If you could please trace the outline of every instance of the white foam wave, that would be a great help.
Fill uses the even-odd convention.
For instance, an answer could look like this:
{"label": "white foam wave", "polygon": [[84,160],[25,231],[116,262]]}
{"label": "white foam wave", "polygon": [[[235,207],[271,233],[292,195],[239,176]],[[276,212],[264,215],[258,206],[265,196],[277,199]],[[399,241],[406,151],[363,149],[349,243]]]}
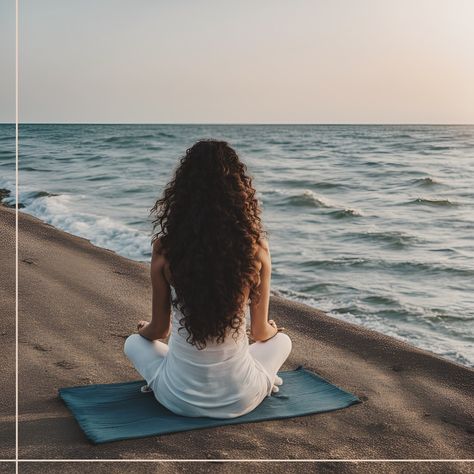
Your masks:
{"label": "white foam wave", "polygon": [[15,205],[15,193],[16,187],[15,182],[7,179],[0,178],[0,189],[6,189],[10,191],[10,196],[3,199],[3,202],[8,205]]}
{"label": "white foam wave", "polygon": [[20,200],[25,206],[24,211],[62,230],[87,239],[97,246],[115,251],[119,254],[134,260],[147,261],[150,253],[150,237],[144,232],[120,223],[110,218],[91,213],[79,212],[74,209],[73,201],[79,196],[65,195],[54,195],[35,198],[31,198],[31,192],[21,193]]}
{"label": "white foam wave", "polygon": [[335,204],[330,200],[329,199],[322,196],[318,196],[317,194],[310,190],[304,190],[302,195],[306,200],[314,202],[317,205],[321,207],[335,207]]}
{"label": "white foam wave", "polygon": [[[429,331],[429,337],[427,337],[428,328],[423,328],[413,324],[402,324],[398,321],[393,321],[376,315],[367,308],[365,315],[357,315],[349,311],[339,312],[340,302],[334,301],[330,298],[315,298],[297,291],[281,288],[272,292],[275,294],[299,302],[323,311],[334,318],[353,323],[381,333],[407,343],[420,349],[428,351],[470,367],[474,367],[474,355],[472,349],[472,344],[468,341],[458,341],[453,349],[453,340],[436,331]],[[424,308],[416,308],[421,315],[425,315],[426,311]],[[359,301],[353,301],[353,304],[362,307],[363,303]],[[414,308],[410,308],[413,313]]]}
{"label": "white foam wave", "polygon": [[335,207],[339,207],[337,203],[334,202],[326,197],[316,194],[314,191],[307,189],[300,190],[296,192],[290,189],[272,188],[263,191],[263,195],[270,194],[268,195],[275,194],[283,196],[298,203],[298,202],[312,204],[318,207],[325,207],[330,208]]}

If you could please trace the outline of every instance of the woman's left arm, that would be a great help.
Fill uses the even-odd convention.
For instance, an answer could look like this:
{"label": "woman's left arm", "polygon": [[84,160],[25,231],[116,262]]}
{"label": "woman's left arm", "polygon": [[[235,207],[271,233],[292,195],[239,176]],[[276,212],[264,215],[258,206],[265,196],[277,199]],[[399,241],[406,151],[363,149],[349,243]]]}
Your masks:
{"label": "woman's left arm", "polygon": [[164,275],[166,260],[161,251],[159,240],[156,240],[153,246],[150,271],[152,286],[152,317],[151,322],[147,323],[143,322],[139,322],[139,334],[150,340],[163,339],[169,336],[171,320],[171,305],[170,286]]}

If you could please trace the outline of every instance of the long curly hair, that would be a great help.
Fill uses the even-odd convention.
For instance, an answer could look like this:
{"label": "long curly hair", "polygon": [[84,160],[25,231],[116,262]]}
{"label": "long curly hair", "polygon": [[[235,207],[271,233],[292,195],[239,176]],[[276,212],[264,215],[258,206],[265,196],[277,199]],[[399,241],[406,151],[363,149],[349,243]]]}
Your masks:
{"label": "long curly hair", "polygon": [[248,288],[250,301],[258,301],[260,277],[255,255],[259,244],[265,235],[260,216],[261,212],[251,178],[247,173],[247,168],[227,142],[214,140],[201,140],[188,149],[180,160],[172,180],[166,185],[162,197],[157,200],[151,211],[153,218],[153,241],[160,239],[160,247],[168,262],[176,297],[171,304],[184,315],[179,324],[189,332],[187,341],[201,350],[210,340],[222,343],[230,330],[236,338],[245,317],[245,293]]}

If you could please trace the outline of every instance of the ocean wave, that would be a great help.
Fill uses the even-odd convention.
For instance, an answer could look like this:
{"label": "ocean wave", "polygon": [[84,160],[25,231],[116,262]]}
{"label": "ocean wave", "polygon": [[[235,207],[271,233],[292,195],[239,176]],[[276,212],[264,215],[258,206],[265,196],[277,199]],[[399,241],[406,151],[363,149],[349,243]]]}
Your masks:
{"label": "ocean wave", "polygon": [[81,161],[86,162],[100,162],[104,160],[104,156],[99,154],[89,155],[85,154],[83,160]]}
{"label": "ocean wave", "polygon": [[3,205],[8,207],[12,207],[11,201],[12,201],[11,191],[8,189],[4,188],[0,188],[0,205]]}
{"label": "ocean wave", "polygon": [[269,144],[274,145],[288,145],[292,144],[294,145],[292,141],[286,140],[270,139],[266,142]]}
{"label": "ocean wave", "polygon": [[346,235],[353,238],[371,241],[383,243],[399,248],[406,247],[416,244],[420,242],[419,238],[413,235],[398,231],[369,231],[367,232],[351,233]]}
{"label": "ocean wave", "polygon": [[457,202],[455,202],[448,199],[432,199],[420,197],[408,202],[408,204],[419,205],[431,206],[448,207],[455,207],[461,205]]}
{"label": "ocean wave", "polygon": [[318,181],[320,182],[315,182],[314,185],[316,188],[327,189],[338,188],[342,188],[347,187],[347,184],[343,183],[324,181]]}
{"label": "ocean wave", "polygon": [[351,218],[354,217],[363,217],[363,213],[359,210],[351,208],[345,208],[347,209],[342,209],[333,211],[328,214],[337,219]]}
{"label": "ocean wave", "polygon": [[386,166],[386,163],[375,161],[366,161],[360,164],[370,167],[385,166]]}
{"label": "ocean wave", "polygon": [[102,144],[96,146],[101,149],[108,148],[112,146],[117,149],[126,149],[130,148],[143,147],[144,143],[140,140],[137,140],[132,137],[113,137],[105,138]]}
{"label": "ocean wave", "polygon": [[160,145],[156,145],[146,144],[147,145],[143,145],[143,149],[149,151],[160,151],[164,149],[164,147]]}
{"label": "ocean wave", "polygon": [[23,172],[47,172],[45,173],[50,172],[49,170],[40,168],[37,168],[29,166],[21,166],[21,162],[19,168],[20,173]]}
{"label": "ocean wave", "polygon": [[423,315],[423,319],[429,321],[436,323],[443,322],[450,322],[454,321],[465,322],[469,322],[474,321],[474,315],[459,315],[459,316],[452,314],[447,314],[446,311],[439,309],[433,309],[429,312],[425,311]]}
{"label": "ocean wave", "polygon": [[303,303],[318,309],[318,303],[319,303],[318,299],[313,297],[307,293],[302,292],[283,287],[273,287],[271,291],[272,295],[284,298],[292,299],[291,300]]}
{"label": "ocean wave", "polygon": [[153,134],[135,135],[115,136],[108,137],[102,140],[107,143],[120,144],[130,144],[137,145],[136,141],[147,140],[151,140],[159,138],[176,138],[176,136],[172,134],[165,132],[157,132]]}
{"label": "ocean wave", "polygon": [[427,147],[429,150],[438,151],[442,151],[451,150],[452,148],[452,146],[440,145],[430,145]]}
{"label": "ocean wave", "polygon": [[474,269],[469,267],[455,267],[433,262],[411,261],[393,261],[382,259],[375,259],[359,257],[339,257],[331,259],[311,259],[300,263],[301,268],[315,268],[313,269],[323,268],[329,270],[336,270],[341,271],[349,268],[353,269],[357,268],[361,269],[374,270],[395,271],[407,275],[412,275],[413,272],[429,274],[438,274],[445,273],[453,276],[468,277],[474,277]]}
{"label": "ocean wave", "polygon": [[108,174],[104,174],[100,175],[92,176],[86,178],[87,181],[92,182],[112,181],[113,180],[119,179],[119,177]]}
{"label": "ocean wave", "polygon": [[312,191],[307,189],[297,192],[281,188],[273,188],[269,189],[264,189],[261,191],[262,195],[276,195],[282,197],[281,201],[275,203],[280,206],[287,207],[289,206],[302,207],[329,208],[334,206],[335,204],[325,197],[318,195]]}
{"label": "ocean wave", "polygon": [[[334,318],[350,322],[384,334],[441,356],[470,367],[474,367],[474,358],[468,357],[471,341],[460,343],[457,350],[452,348],[452,340],[437,331],[429,330],[427,325],[422,323],[423,319],[414,324],[415,314],[405,308],[399,307],[398,310],[369,312],[367,307],[357,301],[351,304],[342,304],[329,298],[302,298],[297,293],[285,292],[284,296],[290,299],[301,302],[322,310]],[[430,333],[428,337],[427,333],[428,329]]]}
{"label": "ocean wave", "polygon": [[363,298],[363,301],[372,305],[382,305],[398,307],[400,303],[398,299],[394,297],[385,295],[378,294],[376,295],[370,295]]}
{"label": "ocean wave", "polygon": [[134,140],[149,139],[154,137],[150,135],[133,136],[127,135],[125,136],[116,136],[104,138],[103,141],[106,143],[116,143],[120,144],[127,143],[127,144]]}
{"label": "ocean wave", "polygon": [[373,261],[364,258],[358,257],[338,257],[333,259],[326,259],[318,260],[316,259],[306,260],[300,263],[301,267],[306,268],[318,268],[323,267],[327,268],[338,267],[345,267],[349,266],[351,267],[367,265]]}
{"label": "ocean wave", "polygon": [[59,196],[58,194],[45,191],[29,191],[31,192],[27,192],[21,193],[21,194],[24,200],[28,201],[26,202],[31,202],[32,200],[44,197],[52,197]]}
{"label": "ocean wave", "polygon": [[316,195],[313,191],[309,190],[304,190],[302,193],[290,196],[287,198],[286,202],[291,205],[296,206],[304,206],[329,208],[334,206],[328,199]]}
{"label": "ocean wave", "polygon": [[401,134],[396,134],[390,135],[390,138],[393,139],[413,139],[414,137],[413,135],[406,133],[399,133]]}
{"label": "ocean wave", "polygon": [[474,277],[474,268],[468,267],[459,267],[445,265],[440,263],[432,262],[412,261],[390,262],[385,261],[383,266],[408,274],[413,271],[417,271],[418,273],[439,274],[445,273],[453,276],[468,277]]}
{"label": "ocean wave", "polygon": [[[297,187],[299,188],[303,186],[308,187],[313,187],[319,189],[329,189],[346,187],[346,184],[336,182],[322,181],[314,181],[303,178],[295,179],[291,179],[282,177],[278,177],[278,183],[280,186]],[[292,170],[288,170],[288,174],[290,174]]]}
{"label": "ocean wave", "polygon": [[23,211],[36,216],[47,223],[67,232],[87,239],[97,246],[109,249],[134,260],[145,261],[150,253],[150,237],[144,232],[122,224],[110,218],[90,213],[79,212],[74,209],[73,203],[78,197],[64,194],[58,195],[41,192],[22,193],[21,199],[25,205]]}
{"label": "ocean wave", "polygon": [[327,282],[319,282],[321,283],[316,283],[304,285],[301,286],[301,290],[302,294],[306,294],[306,295],[310,294],[319,293],[324,294],[329,291],[342,291],[353,290],[355,289],[345,284],[343,285],[337,283]]}
{"label": "ocean wave", "polygon": [[290,206],[299,207],[310,207],[318,209],[334,209],[327,214],[330,216],[339,219],[350,217],[362,217],[363,215],[362,211],[351,208],[345,208],[329,199],[325,197],[317,195],[317,194],[310,190],[304,190],[301,192],[295,194],[286,190],[274,189],[266,191],[262,194],[279,194],[284,196],[284,200],[277,204],[286,207]]}
{"label": "ocean wave", "polygon": [[412,181],[412,183],[416,185],[429,187],[432,186],[442,184],[442,182],[434,178],[428,176],[428,177],[419,178]]}
{"label": "ocean wave", "polygon": [[5,179],[0,178],[0,205],[2,204],[8,207],[15,207],[15,192],[16,186],[12,181]]}

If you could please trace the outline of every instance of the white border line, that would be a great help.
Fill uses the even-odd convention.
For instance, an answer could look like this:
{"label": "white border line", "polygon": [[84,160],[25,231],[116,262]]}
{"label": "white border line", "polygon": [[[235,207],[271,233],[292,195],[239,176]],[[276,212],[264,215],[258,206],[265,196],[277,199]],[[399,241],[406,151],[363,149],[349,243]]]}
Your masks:
{"label": "white border line", "polygon": [[425,463],[429,462],[440,463],[459,463],[474,462],[474,458],[470,459],[298,459],[171,459],[19,459],[19,448],[18,425],[19,411],[18,396],[19,392],[18,363],[18,329],[19,325],[18,304],[18,243],[19,239],[18,226],[19,180],[19,0],[15,0],[15,49],[16,53],[15,68],[15,156],[16,163],[15,168],[16,181],[15,198],[15,354],[15,425],[15,459],[0,460],[0,462],[15,462],[15,470],[18,474],[19,462],[32,463],[121,463],[125,462],[134,463],[211,463],[251,463],[255,462],[302,463],[377,463],[383,462],[388,463]]}
{"label": "white border line", "polygon": [[440,463],[473,462],[474,459],[444,459],[440,460],[420,459],[351,459],[347,460],[343,459],[332,459],[327,459],[271,459],[154,459],[142,460],[136,459],[132,460],[126,459],[91,459],[87,460],[77,459],[58,459],[54,460],[44,459],[20,459],[19,462],[38,463],[82,463],[86,462],[91,463],[99,463],[103,462],[116,463],[121,463],[125,462],[132,463],[155,463],[159,462],[166,463],[187,463],[191,462],[206,463],[245,463],[262,462],[267,463],[271,462],[288,463],[377,463],[381,462],[390,463],[425,463],[429,462]]}
{"label": "white border line", "polygon": [[19,236],[18,229],[19,180],[19,53],[19,0],[15,0],[15,5],[15,95],[15,179],[16,183],[15,192],[15,472],[18,474],[18,470],[19,466],[18,462],[19,456],[18,418],[19,414],[18,405],[18,395],[19,391],[18,378],[19,369],[18,358],[18,329],[19,325],[18,312],[18,258],[19,256],[18,247]]}

